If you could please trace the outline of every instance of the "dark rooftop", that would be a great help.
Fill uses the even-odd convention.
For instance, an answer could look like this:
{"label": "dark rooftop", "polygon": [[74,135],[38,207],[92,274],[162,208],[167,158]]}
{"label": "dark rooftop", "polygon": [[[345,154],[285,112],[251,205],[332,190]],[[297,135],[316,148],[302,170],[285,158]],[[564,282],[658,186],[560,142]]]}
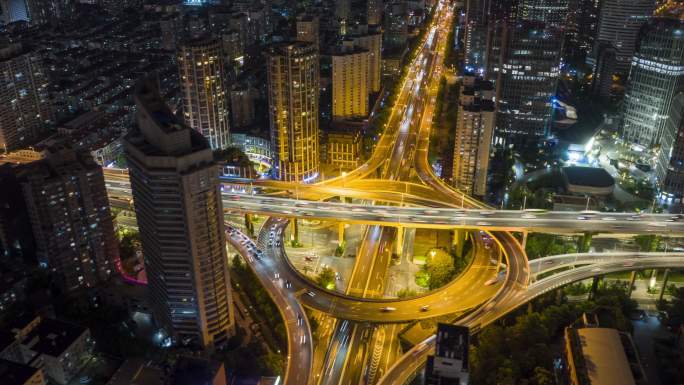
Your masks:
{"label": "dark rooftop", "polygon": [[613,186],[615,182],[612,176],[607,171],[602,168],[584,167],[573,166],[569,167],[564,167],[563,172],[569,184],[601,188],[605,188]]}
{"label": "dark rooftop", "polygon": [[[15,342],[15,335],[12,333],[8,331],[4,330],[0,330],[0,352],[4,350],[10,346],[11,344]],[[3,376],[1,375],[0,375],[1,378]]]}
{"label": "dark rooftop", "polygon": [[50,319],[44,319],[25,339],[23,345],[27,345],[30,349],[39,353],[49,355],[55,357],[59,356],[73,344],[88,328],[66,322]]}
{"label": "dark rooftop", "polygon": [[40,369],[6,360],[0,358],[0,376],[3,385],[24,385]]}
{"label": "dark rooftop", "polygon": [[181,357],[177,362],[171,378],[170,385],[197,385],[212,384],[214,379],[220,368],[221,364],[206,360],[187,357]]}

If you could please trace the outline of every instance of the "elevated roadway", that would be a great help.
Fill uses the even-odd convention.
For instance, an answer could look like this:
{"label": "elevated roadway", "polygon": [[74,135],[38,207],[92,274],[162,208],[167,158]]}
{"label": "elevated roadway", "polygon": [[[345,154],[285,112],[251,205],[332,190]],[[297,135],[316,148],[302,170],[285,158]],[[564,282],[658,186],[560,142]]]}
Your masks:
{"label": "elevated roadway", "polygon": [[313,343],[311,329],[305,311],[293,292],[284,287],[283,280],[278,278],[277,274],[278,268],[267,259],[259,261],[248,248],[256,249],[257,245],[248,237],[230,225],[226,225],[226,241],[237,250],[258,278],[276,305],[280,312],[286,328],[288,344],[287,367],[282,384],[308,385],[310,380],[313,356]]}
{"label": "elevated roadway", "polygon": [[[456,323],[470,327],[472,332],[477,332],[522,305],[550,291],[572,283],[593,277],[617,272],[657,268],[672,268],[684,266],[684,253],[628,253],[597,253],[590,258],[598,258],[598,262],[562,271],[523,287],[519,281],[520,276],[516,279],[506,278],[512,283],[505,286],[483,306]],[[378,381],[378,385],[398,385],[406,383],[422,369],[429,354],[434,354],[435,342],[435,336],[433,335],[411,349]],[[561,255],[540,259],[541,265],[550,260],[563,260],[575,257],[567,255]],[[589,255],[583,257],[589,260]]]}
{"label": "elevated roadway", "polygon": [[684,216],[680,214],[644,214],[597,212],[575,212],[530,210],[526,211],[514,210],[503,210],[420,207],[365,205],[330,202],[317,202],[280,198],[234,194],[224,194],[224,209],[257,213],[275,216],[340,221],[347,223],[438,229],[464,228],[469,229],[486,229],[490,231],[524,231],[574,233],[591,232],[630,234],[684,234]]}

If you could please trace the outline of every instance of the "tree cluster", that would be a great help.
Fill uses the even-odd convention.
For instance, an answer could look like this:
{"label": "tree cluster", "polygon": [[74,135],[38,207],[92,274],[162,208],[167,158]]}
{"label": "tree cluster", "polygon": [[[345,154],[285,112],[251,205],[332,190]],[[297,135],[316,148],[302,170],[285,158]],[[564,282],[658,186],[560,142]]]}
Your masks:
{"label": "tree cluster", "polygon": [[614,285],[600,289],[595,300],[577,304],[567,303],[558,305],[549,303],[551,297],[542,299],[535,305],[541,310],[535,311],[533,305],[525,312],[514,317],[514,322],[504,326],[500,323],[485,327],[477,337],[470,350],[470,378],[472,383],[484,385],[511,385],[515,384],[542,385],[553,384],[553,359],[562,353],[551,349],[555,342],[562,340],[564,328],[573,324],[585,312],[593,312],[598,314],[602,326],[617,328],[627,332],[631,326],[627,315],[636,309],[636,303],[628,298],[623,286]]}

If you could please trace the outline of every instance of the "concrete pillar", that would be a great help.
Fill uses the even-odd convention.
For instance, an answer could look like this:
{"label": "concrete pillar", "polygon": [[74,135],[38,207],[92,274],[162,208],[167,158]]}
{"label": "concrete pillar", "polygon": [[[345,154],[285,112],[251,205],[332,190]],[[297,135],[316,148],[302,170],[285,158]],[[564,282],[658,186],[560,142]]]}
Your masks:
{"label": "concrete pillar", "polygon": [[292,241],[297,244],[299,243],[299,227],[298,222],[296,218],[292,218],[291,220],[290,218],[290,224],[292,225],[291,238]]}
{"label": "concrete pillar", "polygon": [[466,240],[467,231],[464,229],[453,229],[452,232],[452,247],[455,249],[456,253],[459,257],[463,257],[463,253],[464,247]]}
{"label": "concrete pillar", "polygon": [[340,246],[344,243],[345,239],[345,224],[342,222],[338,222],[338,246]]}
{"label": "concrete pillar", "polygon": [[628,297],[632,298],[631,297],[636,278],[636,271],[632,271],[631,274],[628,290]]}
{"label": "concrete pillar", "polygon": [[593,299],[595,298],[598,287],[599,281],[600,281],[600,277],[593,277],[592,284],[589,296],[589,299]]}
{"label": "concrete pillar", "polygon": [[528,231],[523,231],[522,234],[522,240],[521,244],[523,252],[526,248],[526,244],[528,233]]}
{"label": "concrete pillar", "polygon": [[250,235],[253,236],[254,236],[254,229],[251,214],[249,213],[245,213],[244,218],[245,223],[245,227]]}
{"label": "concrete pillar", "polygon": [[585,253],[589,252],[593,235],[593,233],[589,232],[584,232],[583,236],[580,239],[577,249],[578,253]]}
{"label": "concrete pillar", "polygon": [[662,302],[663,298],[666,288],[668,281],[670,270],[671,269],[666,269],[664,273],[664,275],[662,285],[660,292],[658,301],[661,302]]}
{"label": "concrete pillar", "polygon": [[405,228],[401,226],[397,228],[396,245],[396,251],[397,255],[401,258],[403,251],[404,234]]}

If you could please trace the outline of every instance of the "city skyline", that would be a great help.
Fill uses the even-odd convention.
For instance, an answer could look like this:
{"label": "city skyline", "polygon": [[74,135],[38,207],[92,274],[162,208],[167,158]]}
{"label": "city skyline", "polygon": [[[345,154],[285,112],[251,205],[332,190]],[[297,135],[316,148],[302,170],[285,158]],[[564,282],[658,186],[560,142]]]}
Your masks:
{"label": "city skyline", "polygon": [[676,383],[684,377],[676,332],[684,326],[684,2],[645,0],[424,0],[298,0],[294,1],[246,0],[7,0],[0,7],[0,201],[0,374],[14,385],[123,385],[266,384],[305,385],[501,384]]}

